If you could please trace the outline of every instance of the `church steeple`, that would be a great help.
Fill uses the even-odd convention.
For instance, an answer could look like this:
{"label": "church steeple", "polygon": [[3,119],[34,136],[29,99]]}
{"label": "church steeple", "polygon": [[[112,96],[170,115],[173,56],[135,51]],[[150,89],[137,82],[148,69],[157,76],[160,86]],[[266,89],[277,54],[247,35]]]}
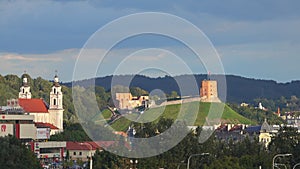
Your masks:
{"label": "church steeple", "polygon": [[59,81],[58,74],[57,76],[57,71],[55,71],[54,81],[53,86],[59,87],[60,86]]}
{"label": "church steeple", "polygon": [[20,87],[19,98],[22,99],[31,99],[31,97],[30,86],[28,85],[28,81],[26,72],[26,70],[22,76],[23,78],[22,82],[22,86]]}
{"label": "church steeple", "polygon": [[56,73],[54,77],[53,85],[51,89],[50,96],[50,103],[48,113],[49,111],[50,122],[60,129],[60,131],[63,131],[63,111],[64,113],[63,104],[63,94],[61,90],[62,87],[61,87],[59,83],[59,79],[56,70]]}
{"label": "church steeple", "polygon": [[55,77],[54,75],[54,80],[51,92],[50,93],[50,109],[63,109],[63,95],[61,91],[61,87],[59,83],[59,79],[57,74],[57,70],[56,73]]}

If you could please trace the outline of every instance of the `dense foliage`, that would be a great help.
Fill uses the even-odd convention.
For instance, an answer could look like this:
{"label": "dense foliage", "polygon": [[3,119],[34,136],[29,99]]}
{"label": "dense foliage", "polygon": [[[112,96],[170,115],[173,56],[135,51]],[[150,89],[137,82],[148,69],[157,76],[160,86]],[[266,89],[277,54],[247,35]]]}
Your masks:
{"label": "dense foliage", "polygon": [[[209,155],[195,156],[190,159],[190,168],[192,169],[196,168],[215,169],[250,169],[262,167],[263,168],[272,168],[272,159],[276,153],[292,153],[294,156],[278,159],[277,163],[283,163],[288,166],[292,166],[299,162],[300,162],[300,136],[293,128],[283,128],[279,131],[278,135],[274,137],[269,148],[267,150],[263,144],[259,143],[256,136],[254,140],[247,137],[243,140],[239,142],[236,142],[232,140],[226,141],[220,141],[213,135],[205,142],[203,144],[199,143],[199,134],[202,128],[198,128],[196,133],[190,132],[182,141],[169,151],[154,157],[140,159],[124,158],[105,151],[98,154],[93,158],[95,162],[94,166],[98,168],[113,168],[117,169],[132,168],[148,169],[167,168],[177,168],[178,166],[182,169],[186,167],[189,157],[193,154],[209,153]],[[157,135],[157,128],[161,128],[161,132],[172,124],[172,121],[165,119],[161,119],[159,125],[154,126],[149,123],[146,128],[140,130],[137,123],[136,125],[137,131],[136,137],[149,137]],[[135,161],[138,160],[137,164],[130,163],[130,161]],[[156,146],[154,145],[145,145],[148,146]]]}
{"label": "dense foliage", "polygon": [[41,166],[39,162],[33,152],[27,147],[21,143],[18,139],[13,136],[9,135],[11,136],[1,137],[0,138],[0,148],[1,146],[0,153],[0,168],[3,169],[34,169],[32,168],[37,169],[41,168]]}
{"label": "dense foliage", "polygon": [[277,111],[278,108],[280,108],[282,112],[296,111],[300,111],[300,100],[297,96],[293,95],[289,97],[287,97],[281,96],[280,98],[272,99],[260,98],[254,99],[254,102],[252,102],[256,105],[258,105],[259,102],[263,104],[266,108],[272,111]]}
{"label": "dense foliage", "polygon": [[248,106],[240,106],[236,104],[232,103],[227,105],[243,116],[251,120],[252,121],[256,122],[257,124],[261,124],[263,123],[265,119],[269,119],[267,120],[272,124],[283,124],[284,122],[284,120],[279,117],[276,115],[275,115],[273,111],[267,110],[268,111],[258,109],[254,107]]}
{"label": "dense foliage", "polygon": [[89,137],[83,129],[81,125],[78,123],[70,123],[72,124],[67,123],[64,127],[65,128],[64,131],[58,134],[51,136],[51,141],[90,141],[90,139]]}
{"label": "dense foliage", "polygon": [[[263,119],[268,119],[269,122],[273,124],[282,124],[286,122],[277,116],[278,108],[279,110],[281,115],[285,115],[286,112],[293,112],[296,116],[300,116],[300,100],[299,98],[295,96],[291,96],[290,98],[286,98],[283,96],[278,99],[273,99],[259,98],[255,99],[251,102],[249,106],[241,106],[238,104],[232,103],[228,104],[231,108],[245,117],[260,124],[265,120]],[[256,107],[259,105],[260,102],[266,109],[267,110],[261,110]]]}

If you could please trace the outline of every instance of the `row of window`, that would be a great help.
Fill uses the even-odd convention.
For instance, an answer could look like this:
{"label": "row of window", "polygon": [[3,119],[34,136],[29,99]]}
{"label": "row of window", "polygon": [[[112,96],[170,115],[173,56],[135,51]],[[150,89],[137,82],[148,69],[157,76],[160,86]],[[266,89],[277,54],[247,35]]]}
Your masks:
{"label": "row of window", "polygon": [[[73,154],[75,157],[77,153],[75,152],[73,152]],[[83,155],[82,154],[82,152],[79,152],[79,156]]]}

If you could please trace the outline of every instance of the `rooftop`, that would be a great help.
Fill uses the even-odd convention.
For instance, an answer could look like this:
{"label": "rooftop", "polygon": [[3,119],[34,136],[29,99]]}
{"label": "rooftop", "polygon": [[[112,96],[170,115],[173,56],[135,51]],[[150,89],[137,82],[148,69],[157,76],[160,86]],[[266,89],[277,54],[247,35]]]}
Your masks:
{"label": "rooftop", "polygon": [[36,122],[35,125],[37,128],[50,128],[52,130],[57,130],[60,129],[52,124],[48,123]]}
{"label": "rooftop", "polygon": [[25,112],[30,113],[48,113],[48,109],[43,99],[19,99],[19,105],[23,108]]}

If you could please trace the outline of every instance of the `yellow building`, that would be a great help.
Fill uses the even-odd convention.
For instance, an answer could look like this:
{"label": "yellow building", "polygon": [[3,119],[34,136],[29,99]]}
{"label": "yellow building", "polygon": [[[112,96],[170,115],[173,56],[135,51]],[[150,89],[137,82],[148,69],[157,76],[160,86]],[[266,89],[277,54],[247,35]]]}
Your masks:
{"label": "yellow building", "polygon": [[268,146],[271,141],[271,137],[272,127],[267,123],[266,118],[265,120],[261,127],[259,138],[259,142],[263,143],[266,146],[264,147],[268,147]]}
{"label": "yellow building", "polygon": [[213,80],[203,80],[202,83],[200,90],[200,95],[201,101],[206,102],[221,102],[219,98],[218,97],[218,92],[217,81]]}
{"label": "yellow building", "polygon": [[148,100],[149,102],[149,96],[147,96],[133,97],[131,93],[116,93],[116,99],[117,103],[116,107],[119,109],[126,109],[131,110],[135,108],[140,106],[144,106],[145,105]]}

